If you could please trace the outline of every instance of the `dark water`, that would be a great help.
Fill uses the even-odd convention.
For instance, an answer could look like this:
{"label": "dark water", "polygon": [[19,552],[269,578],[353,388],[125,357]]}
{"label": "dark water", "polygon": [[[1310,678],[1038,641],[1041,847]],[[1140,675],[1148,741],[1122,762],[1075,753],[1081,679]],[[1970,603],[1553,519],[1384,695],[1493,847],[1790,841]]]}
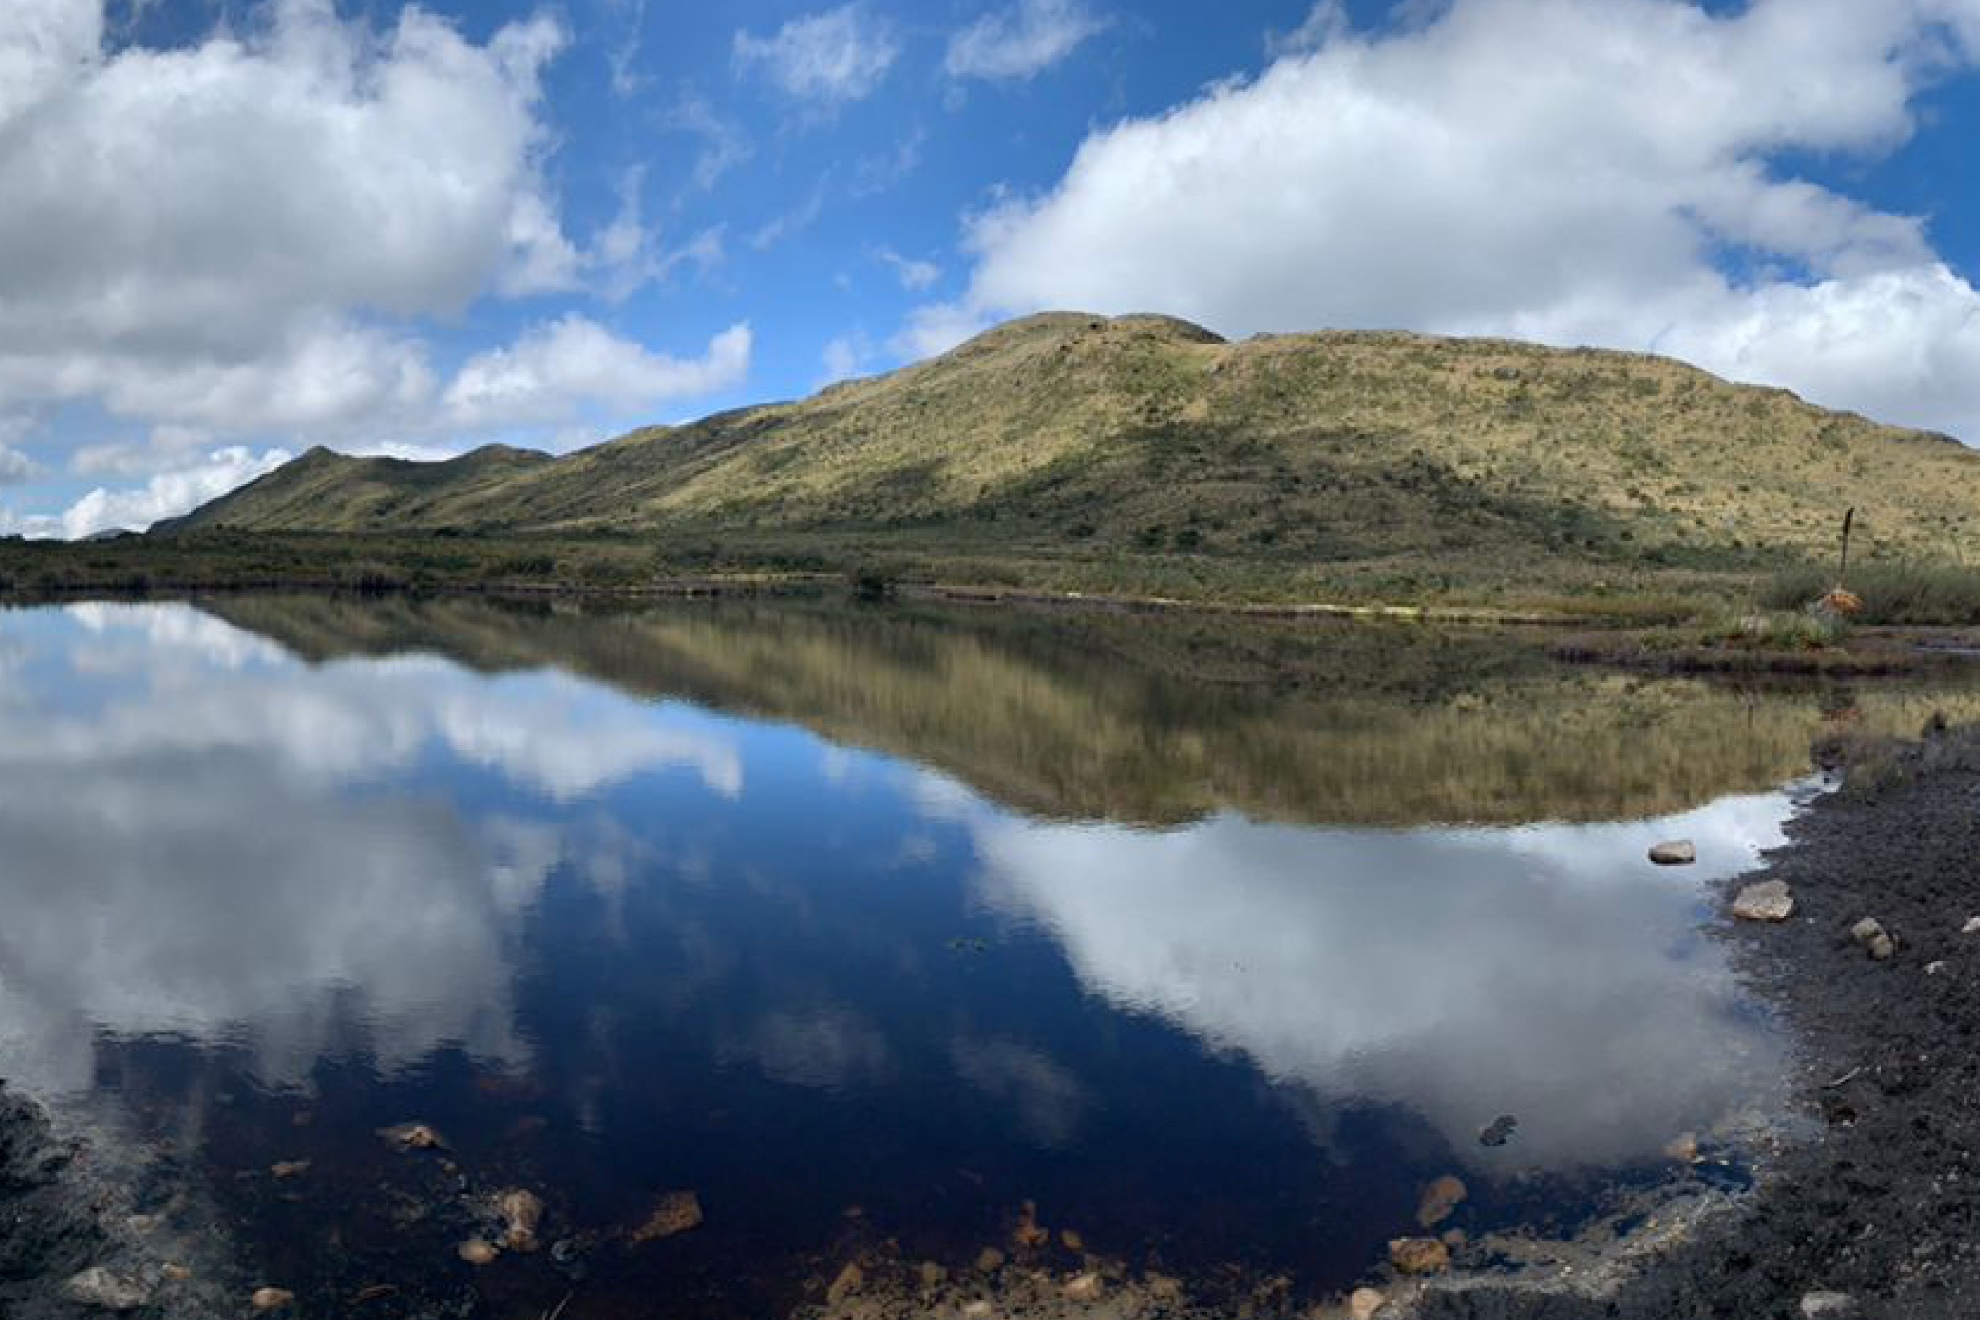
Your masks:
{"label": "dark water", "polygon": [[[1473,1193],[1451,1223],[1475,1231],[1565,1218],[1617,1183],[1671,1176],[1664,1146],[1685,1131],[1727,1150],[1773,1108],[1784,1047],[1699,930],[1704,888],[1779,840],[1810,735],[1829,721],[1912,723],[1945,694],[1752,693],[1549,672],[1522,649],[1418,633],[1259,633],[1146,621],[1065,622],[790,606],[679,606],[608,615],[485,605],[263,600],[193,607],[94,605],[0,616],[0,1071],[13,1085],[68,1099],[185,1170],[186,1196],[224,1224],[232,1269],[297,1291],[305,1314],[342,1315],[365,1287],[394,1286],[365,1313],[539,1316],[568,1294],[568,1315],[779,1315],[877,1242],[957,1268],[1010,1237],[1025,1202],[1099,1254],[1204,1280],[1289,1273],[1301,1295],[1340,1286],[1375,1265],[1436,1176],[1459,1173]],[[453,1254],[510,1186],[546,1201],[545,1250],[476,1271]],[[693,1190],[707,1218],[691,1232],[637,1245],[630,1236],[666,1193]],[[396,1150],[377,1130],[417,1119],[445,1136],[447,1151]],[[1700,867],[1656,871],[1645,848],[1677,835],[1698,841]],[[1520,1118],[1513,1140],[1487,1148],[1476,1133],[1500,1113]]]}

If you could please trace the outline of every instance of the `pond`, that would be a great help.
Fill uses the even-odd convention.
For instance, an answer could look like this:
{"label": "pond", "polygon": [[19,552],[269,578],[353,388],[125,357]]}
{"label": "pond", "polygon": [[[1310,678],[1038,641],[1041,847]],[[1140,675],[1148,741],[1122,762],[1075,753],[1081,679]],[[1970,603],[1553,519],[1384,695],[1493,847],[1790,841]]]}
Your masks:
{"label": "pond", "polygon": [[[1264,1288],[1290,1307],[1352,1285],[1414,1233],[1425,1187],[1456,1176],[1468,1193],[1435,1231],[1563,1230],[1633,1187],[1744,1176],[1744,1146],[1778,1114],[1789,1044],[1743,992],[1714,938],[1709,888],[1773,845],[1806,792],[1809,739],[1835,723],[1913,729],[1960,692],[1760,690],[1552,669],[1531,645],[1482,634],[782,602],[583,608],[570,604],[245,597],[193,604],[89,604],[0,615],[0,1074],[176,1172],[152,1210],[209,1245],[199,1269],[294,1291],[300,1315],[410,1315],[763,1317],[817,1304],[854,1261],[876,1290],[890,1260],[991,1291],[985,1248],[1063,1280],[1097,1268],[1111,1286],[1167,1275],[1198,1297]],[[498,1198],[519,1188],[543,1204],[534,1249],[470,1265],[459,1246],[502,1238]],[[1698,843],[1698,867],[1654,869],[1645,850],[1674,836]]]}

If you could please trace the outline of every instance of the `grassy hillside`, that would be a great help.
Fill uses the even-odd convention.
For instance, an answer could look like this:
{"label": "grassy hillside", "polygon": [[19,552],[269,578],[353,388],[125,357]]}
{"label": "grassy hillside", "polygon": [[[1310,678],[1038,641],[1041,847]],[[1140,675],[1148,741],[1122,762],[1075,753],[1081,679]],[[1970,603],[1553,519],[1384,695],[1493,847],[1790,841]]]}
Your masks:
{"label": "grassy hillside", "polygon": [[[1403,590],[1553,571],[1584,583],[1639,571],[1768,569],[1829,553],[1842,508],[1856,505],[1866,558],[1980,557],[1980,457],[1951,440],[1813,408],[1782,391],[1736,386],[1672,361],[1619,353],[1389,334],[1330,333],[1229,342],[1167,318],[1053,314],[1012,322],[926,364],[830,388],[812,399],[719,415],[685,427],[647,429],[561,458],[490,449],[436,466],[313,453],[161,530],[480,536],[507,540],[621,535],[734,547],[795,535],[848,556],[899,553],[946,563],[1018,564],[1006,577],[1037,581],[1040,565],[1163,565],[1149,581],[1190,580],[1192,565],[1242,566],[1278,594],[1320,592],[1340,565],[1376,566]],[[1044,575],[1066,584],[1108,585],[1062,571]]]}

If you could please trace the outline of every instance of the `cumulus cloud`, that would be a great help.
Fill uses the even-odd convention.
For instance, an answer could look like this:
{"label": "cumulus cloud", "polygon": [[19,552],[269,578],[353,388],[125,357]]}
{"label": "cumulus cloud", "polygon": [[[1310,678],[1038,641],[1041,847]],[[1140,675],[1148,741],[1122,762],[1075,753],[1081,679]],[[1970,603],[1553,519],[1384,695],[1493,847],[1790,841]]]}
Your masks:
{"label": "cumulus cloud", "polygon": [[734,38],[734,60],[738,70],[758,72],[788,97],[830,109],[868,97],[878,88],[900,53],[898,44],[888,25],[870,15],[862,4],[855,3],[791,20],[766,38],[741,30]]}
{"label": "cumulus cloud", "polygon": [[1108,21],[1090,10],[1081,0],[1019,0],[1015,5],[991,12],[951,37],[945,60],[945,69],[952,78],[1006,81],[1028,79],[1069,57],[1080,45],[1106,29]]}
{"label": "cumulus cloud", "polygon": [[1980,438],[1980,292],[1938,257],[1920,218],[1887,213],[1787,172],[1790,153],[1883,155],[1914,131],[1919,92],[1980,52],[1980,9],[1970,0],[1759,0],[1736,14],[1716,15],[1684,0],[1458,0],[1399,29],[1362,34],[1328,4],[1260,77],[1220,85],[1160,117],[1128,121],[1091,134],[1060,183],[1043,195],[1006,201],[965,224],[976,267],[962,300],[919,310],[900,338],[904,347],[930,352],[994,316],[1062,305],[1103,312],[1162,310],[1236,334],[1343,326],[1502,334],[1672,352],[1738,378],[1788,385],[1821,402]]}
{"label": "cumulus cloud", "polygon": [[580,315],[571,314],[528,333],[513,345],[484,352],[466,362],[446,393],[446,413],[462,427],[554,421],[569,416],[577,399],[597,400],[625,411],[648,406],[664,399],[713,392],[737,385],[747,376],[753,341],[750,325],[738,324],[714,337],[701,359],[685,360],[651,352]]}
{"label": "cumulus cloud", "polygon": [[94,488],[54,520],[34,520],[24,529],[39,535],[56,534],[71,540],[111,529],[142,530],[159,519],[184,512],[277,468],[294,456],[281,447],[256,451],[244,446],[226,446],[184,466],[153,474],[141,487],[115,491],[102,487]]}
{"label": "cumulus cloud", "polygon": [[[570,236],[545,175],[556,138],[546,124],[540,77],[569,41],[562,23],[544,15],[505,24],[480,43],[415,4],[387,22],[340,17],[330,0],[267,0],[250,17],[169,49],[127,44],[106,34],[103,0],[23,0],[0,7],[0,323],[0,416],[42,415],[71,404],[109,418],[66,462],[78,476],[149,479],[141,488],[93,491],[63,514],[0,514],[6,530],[86,532],[177,513],[264,469],[271,455],[318,441],[355,449],[426,448],[467,419],[508,428],[601,406],[639,406],[730,377],[747,358],[747,337],[718,340],[722,354],[705,372],[568,319],[524,330],[515,346],[485,355],[451,383],[434,367],[419,327],[487,297],[579,293],[621,300],[685,265],[711,268],[723,258],[719,228],[665,247],[642,213],[640,173],[623,177],[619,211],[581,241]],[[485,411],[495,367],[529,415],[495,418]],[[37,470],[0,434],[0,484],[23,482]],[[587,370],[559,357],[557,349],[595,348],[602,358]]]}

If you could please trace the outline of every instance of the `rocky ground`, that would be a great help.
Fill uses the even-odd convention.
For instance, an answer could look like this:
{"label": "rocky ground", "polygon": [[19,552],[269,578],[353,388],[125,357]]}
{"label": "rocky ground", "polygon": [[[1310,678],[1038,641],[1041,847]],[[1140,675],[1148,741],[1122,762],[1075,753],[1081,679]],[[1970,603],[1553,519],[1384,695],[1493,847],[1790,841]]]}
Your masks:
{"label": "rocky ground", "polygon": [[[1803,1039],[1800,1091],[1822,1135],[1781,1152],[1757,1192],[1665,1252],[1615,1295],[1605,1298],[1478,1287],[1430,1292],[1412,1312],[1429,1320],[1757,1320],[1827,1316],[1929,1320],[1980,1317],[1980,925],[1980,853],[1980,730],[1929,731],[1921,744],[1855,750],[1846,788],[1819,801],[1792,826],[1790,843],[1727,893],[1760,881],[1782,881],[1793,896],[1793,913],[1783,923],[1741,922],[1731,930],[1742,964]],[[1891,946],[1860,925],[1874,919]]]}
{"label": "rocky ground", "polygon": [[140,1320],[184,1320],[221,1314],[222,1283],[211,1234],[198,1227],[182,1195],[183,1178],[165,1162],[123,1150],[106,1131],[89,1141],[62,1132],[39,1102],[12,1091],[0,1080],[0,1316],[8,1320],[98,1320],[113,1314]]}

